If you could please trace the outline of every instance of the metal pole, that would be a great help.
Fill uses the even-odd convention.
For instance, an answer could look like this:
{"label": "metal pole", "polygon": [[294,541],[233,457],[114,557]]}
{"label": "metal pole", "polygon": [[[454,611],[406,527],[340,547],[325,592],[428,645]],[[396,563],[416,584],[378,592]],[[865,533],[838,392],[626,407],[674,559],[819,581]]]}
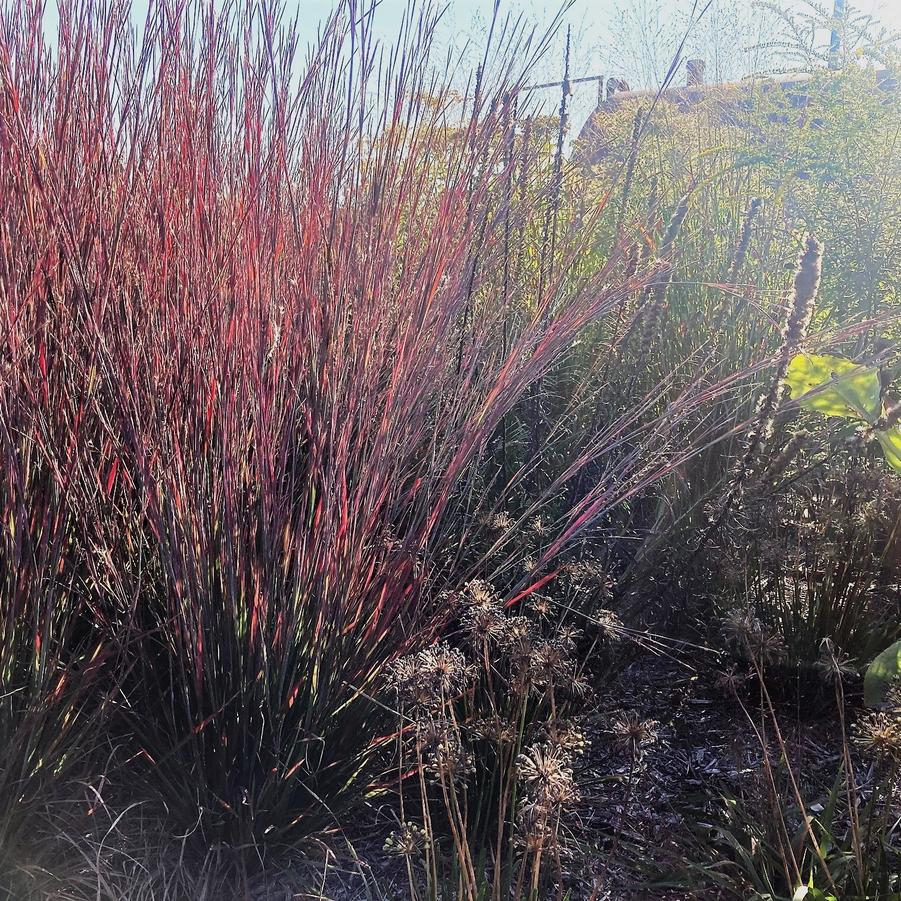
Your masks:
{"label": "metal pole", "polygon": [[[837,27],[834,27],[831,33],[829,55],[829,68],[835,69],[839,68],[839,55],[841,48],[841,34]],[[845,11],[845,0],[835,0],[833,17],[836,22],[843,22]]]}

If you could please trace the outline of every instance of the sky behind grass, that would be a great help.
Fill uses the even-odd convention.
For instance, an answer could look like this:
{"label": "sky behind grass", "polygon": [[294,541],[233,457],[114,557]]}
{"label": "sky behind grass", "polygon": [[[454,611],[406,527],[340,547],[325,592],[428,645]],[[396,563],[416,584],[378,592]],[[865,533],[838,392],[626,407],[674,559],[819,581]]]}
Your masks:
{"label": "sky behind grass", "polygon": [[[712,0],[704,16],[689,29],[690,14],[695,0],[572,0],[558,35],[534,73],[534,81],[554,81],[561,77],[565,29],[569,25],[572,35],[571,73],[574,77],[604,75],[625,78],[632,87],[655,87],[663,78],[681,38],[689,31],[684,58],[699,57],[706,59],[709,81],[733,80],[766,69],[773,63],[755,46],[772,38],[772,17],[748,0]],[[438,51],[433,58],[440,59],[449,51],[462,57],[461,70],[474,69],[489,29],[494,0],[434,0],[446,6],[437,34]],[[302,41],[315,42],[318,28],[335,7],[338,0],[285,0],[287,13],[296,14]],[[562,0],[501,0],[501,14],[520,15],[539,28],[545,28],[559,10]],[[901,32],[901,0],[857,0],[850,5],[855,11],[876,17],[890,32]],[[382,0],[376,13],[376,37],[389,43],[397,36],[408,0]],[[571,122],[575,131],[594,108],[597,95],[596,84],[576,85],[571,105]],[[149,0],[132,0],[133,19],[138,27],[143,23]],[[550,89],[544,102],[549,110],[559,104],[559,95]],[[805,0],[782,0],[779,5],[805,8]],[[52,1],[46,14],[49,27],[54,28],[56,24]],[[823,7],[831,8],[834,0],[819,0]],[[696,1],[702,8],[707,0]]]}

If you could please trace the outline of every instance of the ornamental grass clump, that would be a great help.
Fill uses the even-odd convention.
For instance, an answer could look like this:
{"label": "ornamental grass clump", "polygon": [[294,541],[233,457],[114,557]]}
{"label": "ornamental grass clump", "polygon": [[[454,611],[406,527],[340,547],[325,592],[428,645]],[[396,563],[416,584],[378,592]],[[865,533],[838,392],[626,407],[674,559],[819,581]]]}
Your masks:
{"label": "ornamental grass clump", "polygon": [[[545,42],[499,22],[486,52],[477,92],[459,98],[429,60],[435,11],[409,12],[391,53],[371,39],[375,4],[341,3],[302,63],[296,33],[279,4],[224,6],[153,4],[138,37],[122,4],[63,0],[56,43],[47,38],[39,4],[7,5],[0,15],[0,209],[3,403],[24,425],[5,419],[5,574],[15,605],[7,618],[20,651],[8,672],[40,660],[38,698],[65,694],[74,669],[82,686],[105,645],[116,650],[111,737],[129,762],[115,778],[158,799],[175,833],[202,849],[232,849],[259,862],[266,850],[336,824],[343,804],[359,795],[379,748],[392,740],[390,719],[372,699],[388,664],[429,645],[454,617],[453,597],[475,576],[484,537],[478,493],[502,510],[515,490],[524,521],[537,519],[554,498],[553,527],[545,526],[534,567],[547,571],[567,548],[618,504],[646,490],[690,451],[673,449],[674,428],[718,391],[698,381],[675,393],[668,382],[643,401],[562,446],[553,471],[528,498],[520,491],[537,460],[495,461],[505,428],[521,425],[530,391],[570,354],[581,334],[645,288],[652,273],[626,265],[618,249],[582,266],[586,241],[551,249],[538,301],[511,262],[530,248],[512,248],[511,236],[540,241],[551,184],[522,164],[527,129],[515,115],[518,88]],[[564,647],[545,641],[520,677],[532,693],[552,703],[582,688]],[[432,761],[451,793],[470,766],[459,745],[438,743]],[[549,422],[542,460],[574,405],[603,406],[585,392]],[[497,636],[472,613],[473,646],[491,654]],[[510,545],[491,567],[523,572]],[[450,693],[456,677],[449,650],[439,661]],[[576,476],[593,465],[595,475],[575,490]],[[526,572],[513,587],[526,596],[532,587]],[[39,652],[31,634],[53,627]]]}

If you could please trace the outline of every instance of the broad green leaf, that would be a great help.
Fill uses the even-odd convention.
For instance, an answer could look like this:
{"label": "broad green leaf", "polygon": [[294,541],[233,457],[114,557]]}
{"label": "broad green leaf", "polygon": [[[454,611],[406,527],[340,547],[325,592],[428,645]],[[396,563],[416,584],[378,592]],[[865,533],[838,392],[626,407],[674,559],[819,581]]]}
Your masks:
{"label": "broad green leaf", "polygon": [[876,436],[883,449],[886,460],[896,471],[901,472],[901,427],[896,426],[888,430],[877,430]]}
{"label": "broad green leaf", "polygon": [[832,416],[863,420],[870,424],[874,423],[881,413],[880,383],[877,369],[863,367],[845,358],[832,355],[819,355],[802,353],[794,357],[789,364],[786,379],[793,399],[798,400],[802,406]]}
{"label": "broad green leaf", "polygon": [[890,682],[901,674],[901,640],[900,639],[878,655],[870,664],[866,672],[864,680],[864,701],[867,706],[875,707],[882,703],[886,689]]}

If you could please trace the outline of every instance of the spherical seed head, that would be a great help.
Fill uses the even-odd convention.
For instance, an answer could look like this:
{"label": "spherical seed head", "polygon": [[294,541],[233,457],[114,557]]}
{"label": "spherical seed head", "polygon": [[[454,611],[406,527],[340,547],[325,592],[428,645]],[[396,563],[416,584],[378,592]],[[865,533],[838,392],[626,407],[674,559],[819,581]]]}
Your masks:
{"label": "spherical seed head", "polygon": [[879,758],[901,762],[901,717],[895,712],[880,711],[865,716],[857,723],[854,734],[854,740],[862,750]]}
{"label": "spherical seed head", "polygon": [[582,729],[576,724],[570,721],[557,722],[554,728],[546,726],[544,730],[545,742],[548,746],[557,748],[565,754],[575,757],[583,755],[591,744]]}
{"label": "spherical seed head", "polygon": [[513,527],[514,521],[506,511],[502,511],[491,515],[489,522],[490,526],[496,530],[501,531],[508,531]]}
{"label": "spherical seed head", "polygon": [[600,609],[595,614],[592,621],[598,631],[605,638],[609,641],[616,642],[624,640],[627,636],[627,631],[621,619],[615,612],[605,609]]}
{"label": "spherical seed head", "polygon": [[391,832],[385,842],[383,848],[386,852],[399,857],[412,857],[424,846],[425,834],[423,828],[413,823],[403,822],[399,829]]}
{"label": "spherical seed head", "polygon": [[741,688],[748,680],[748,675],[739,669],[736,665],[732,665],[718,674],[715,680],[716,687],[728,695],[732,696],[736,695]]}
{"label": "spherical seed head", "polygon": [[642,759],[647,750],[657,742],[659,734],[659,724],[656,720],[642,718],[639,714],[633,711],[623,711],[615,716],[611,724],[611,730],[614,736],[615,742],[620,751],[634,761]]}
{"label": "spherical seed head", "polygon": [[570,756],[562,748],[540,743],[527,749],[517,757],[518,778],[524,785],[529,799],[534,803],[550,808],[559,808],[577,802],[579,794],[572,771]]}
{"label": "spherical seed head", "polygon": [[529,524],[529,528],[539,537],[544,537],[548,535],[549,531],[547,524],[541,516],[535,516]]}
{"label": "spherical seed head", "polygon": [[477,738],[490,740],[500,744],[511,744],[517,740],[517,729],[516,724],[510,722],[497,715],[493,715],[476,720],[469,725],[469,732]]}
{"label": "spherical seed head", "polygon": [[475,672],[461,651],[444,642],[399,659],[389,668],[389,685],[397,695],[399,700],[418,708],[437,708],[449,696],[460,692],[471,682]]}
{"label": "spherical seed head", "polygon": [[732,610],[723,618],[721,626],[722,632],[728,641],[740,647],[760,634],[763,630],[762,624],[750,608],[737,608]]}
{"label": "spherical seed head", "polygon": [[445,696],[459,692],[470,682],[474,672],[459,649],[450,647],[445,641],[421,652],[417,657],[419,674],[422,679],[433,686],[438,693]]}
{"label": "spherical seed head", "polygon": [[823,677],[828,682],[841,681],[857,674],[857,667],[854,660],[834,645],[831,639],[827,638],[821,641],[819,657],[816,665]]}
{"label": "spherical seed head", "polygon": [[528,606],[532,612],[541,617],[545,617],[549,615],[551,611],[552,605],[550,599],[546,596],[535,592],[529,597]]}
{"label": "spherical seed head", "polygon": [[448,779],[454,782],[462,782],[475,772],[475,760],[471,751],[462,744],[455,732],[449,731],[429,750],[425,770],[436,779]]}

